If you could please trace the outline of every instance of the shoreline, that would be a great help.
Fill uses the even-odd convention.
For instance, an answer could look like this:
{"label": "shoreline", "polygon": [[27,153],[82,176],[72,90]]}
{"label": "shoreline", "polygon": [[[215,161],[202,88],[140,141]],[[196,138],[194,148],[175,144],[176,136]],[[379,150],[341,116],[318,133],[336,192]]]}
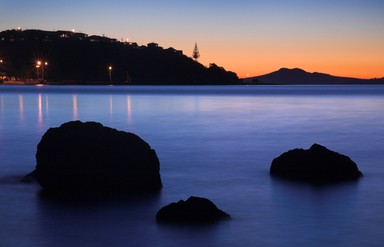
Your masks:
{"label": "shoreline", "polygon": [[373,81],[369,81],[361,83],[288,83],[253,83],[231,84],[176,84],[164,83],[150,84],[146,83],[140,84],[132,84],[112,83],[112,84],[100,82],[78,82],[74,83],[68,82],[36,82],[14,81],[5,81],[0,84],[1,85],[13,86],[11,85],[20,86],[33,86],[37,85],[42,86],[40,85],[59,86],[317,86],[315,85],[322,86],[332,86],[343,85],[347,86],[360,85],[384,85],[384,82],[379,81],[375,82]]}

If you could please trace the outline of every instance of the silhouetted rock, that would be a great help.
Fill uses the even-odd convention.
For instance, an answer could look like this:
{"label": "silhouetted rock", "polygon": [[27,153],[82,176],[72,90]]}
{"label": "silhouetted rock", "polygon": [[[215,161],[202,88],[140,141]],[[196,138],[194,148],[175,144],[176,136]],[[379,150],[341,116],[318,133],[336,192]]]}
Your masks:
{"label": "silhouetted rock", "polygon": [[37,148],[36,159],[37,163],[35,173],[37,180],[46,191],[57,193],[64,192],[70,194],[89,192],[96,193],[131,191],[154,191],[159,190],[162,186],[161,180],[159,172],[160,167],[158,158],[155,152],[146,142],[136,135],[131,133],[116,130],[95,122],[85,122],[76,121],[66,123],[57,128],[50,128],[43,136]]}
{"label": "silhouetted rock", "polygon": [[244,80],[245,83],[255,84],[278,85],[295,85],[306,84],[310,85],[317,84],[377,84],[382,84],[384,81],[383,79],[364,79],[345,77],[335,76],[323,73],[316,72],[310,73],[298,68],[290,69],[282,68],[277,71],[267,74],[254,77],[246,78]]}
{"label": "silhouetted rock", "polygon": [[175,223],[208,223],[216,221],[222,219],[226,219],[230,218],[229,214],[217,208],[215,204],[209,200],[205,198],[191,196],[187,201],[181,200],[176,203],[172,203],[160,209],[157,213],[156,218],[158,222]]}
{"label": "silhouetted rock", "polygon": [[318,144],[313,144],[310,149],[306,150],[302,149],[297,149],[291,150],[274,159],[270,168],[270,175],[297,180],[302,180],[317,183],[340,182],[340,181],[353,180],[357,179],[363,175],[358,169],[356,163],[346,156],[330,150]]}
{"label": "silhouetted rock", "polygon": [[36,174],[35,170],[26,175],[21,179],[21,182],[26,183],[35,183],[37,182],[36,178]]}

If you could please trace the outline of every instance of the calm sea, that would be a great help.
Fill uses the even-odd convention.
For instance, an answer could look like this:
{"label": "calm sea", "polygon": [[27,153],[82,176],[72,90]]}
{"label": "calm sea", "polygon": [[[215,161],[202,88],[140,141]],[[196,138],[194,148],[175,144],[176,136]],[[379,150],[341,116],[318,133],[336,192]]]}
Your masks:
{"label": "calm sea", "polygon": [[[221,86],[185,87],[31,86],[0,86],[0,246],[230,246],[382,246],[384,238],[384,86]],[[121,198],[108,201],[69,202],[48,199],[40,195],[39,185],[21,184],[18,179],[34,169],[36,146],[47,129],[71,120],[96,121],[108,126],[138,134],[156,150],[161,162],[161,174],[164,187],[159,195],[135,198]],[[365,176],[357,182],[323,187],[292,183],[273,179],[268,175],[271,161],[285,151],[295,148],[309,148],[315,142],[352,157]],[[155,224],[155,215],[159,208],[171,202],[186,199],[192,195],[206,197],[232,216],[232,220],[204,227],[179,227]]]}

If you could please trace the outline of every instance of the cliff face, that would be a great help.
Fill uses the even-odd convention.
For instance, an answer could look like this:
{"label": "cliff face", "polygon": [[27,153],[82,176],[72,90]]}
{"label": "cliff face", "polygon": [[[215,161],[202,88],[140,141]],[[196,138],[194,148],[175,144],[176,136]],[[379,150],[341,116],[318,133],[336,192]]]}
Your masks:
{"label": "cliff face", "polygon": [[[112,84],[187,84],[191,85],[208,84],[234,84],[239,83],[239,79],[235,73],[226,71],[225,69],[213,64],[208,68],[186,56],[180,51],[171,48],[165,49],[152,42],[146,46],[140,46],[135,43],[120,42],[109,38],[65,31],[57,31],[53,32],[37,30],[8,30],[0,33],[0,49],[3,62],[3,70],[10,76],[20,79],[31,79],[41,77],[49,81],[65,83],[88,83],[109,84],[112,80]],[[36,67],[37,60],[49,64]]]}

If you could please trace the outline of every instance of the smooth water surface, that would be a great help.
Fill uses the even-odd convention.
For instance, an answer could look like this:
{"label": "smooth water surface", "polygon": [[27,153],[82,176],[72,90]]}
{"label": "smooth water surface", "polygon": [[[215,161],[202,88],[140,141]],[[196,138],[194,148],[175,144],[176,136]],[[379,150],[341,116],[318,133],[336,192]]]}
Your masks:
{"label": "smooth water surface", "polygon": [[[0,246],[380,246],[384,241],[384,86],[220,86],[184,87],[30,86],[0,86]],[[164,187],[159,195],[88,202],[51,200],[41,195],[39,185],[21,184],[18,179],[34,169],[36,146],[47,129],[72,120],[97,121],[111,127],[138,134],[156,150],[161,163],[161,174]],[[357,182],[323,187],[292,183],[273,179],[269,176],[269,167],[273,159],[289,149],[310,147],[314,143],[319,143],[333,150],[351,156],[365,176]],[[186,199],[192,195],[210,198],[219,208],[231,214],[232,220],[204,227],[179,227],[156,224],[155,215],[159,208],[171,202]]]}

